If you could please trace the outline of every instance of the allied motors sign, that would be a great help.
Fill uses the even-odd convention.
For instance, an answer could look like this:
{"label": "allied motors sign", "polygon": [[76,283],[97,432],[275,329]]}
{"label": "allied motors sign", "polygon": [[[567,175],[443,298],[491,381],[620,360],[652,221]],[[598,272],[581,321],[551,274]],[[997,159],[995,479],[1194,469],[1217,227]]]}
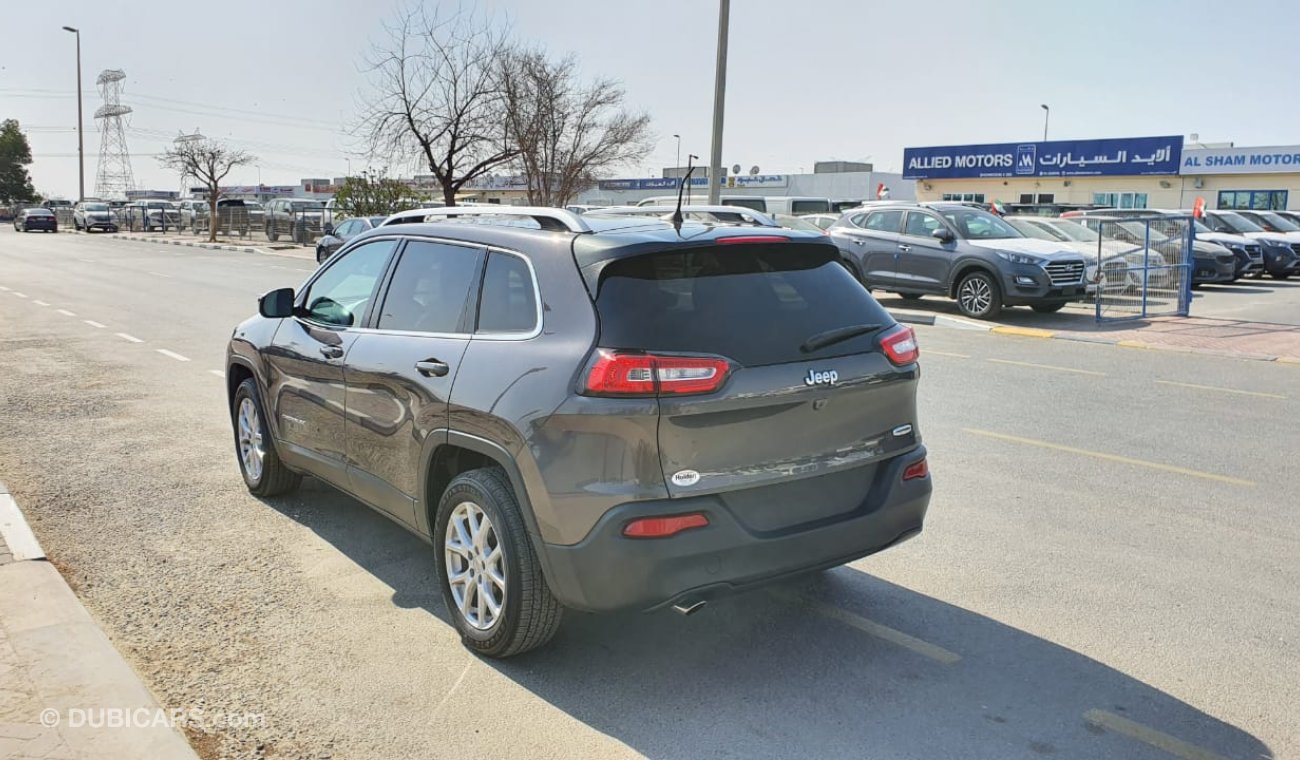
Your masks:
{"label": "allied motors sign", "polygon": [[903,178],[912,180],[963,178],[1171,175],[1179,173],[1183,140],[1180,136],[1058,141],[909,148],[905,149]]}
{"label": "allied motors sign", "polygon": [[1276,173],[1300,173],[1300,145],[1235,148],[1188,149],[1184,152],[1180,174],[1187,175]]}

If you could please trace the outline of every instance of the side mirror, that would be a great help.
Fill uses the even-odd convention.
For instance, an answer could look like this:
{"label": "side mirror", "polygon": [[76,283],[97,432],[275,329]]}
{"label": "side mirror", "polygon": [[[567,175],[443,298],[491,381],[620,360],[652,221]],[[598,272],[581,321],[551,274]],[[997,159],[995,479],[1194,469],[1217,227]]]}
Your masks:
{"label": "side mirror", "polygon": [[954,234],[947,227],[940,227],[932,232],[932,236],[943,243],[948,243],[954,240],[955,238]]}
{"label": "side mirror", "polygon": [[291,317],[293,313],[295,294],[293,288],[281,288],[270,291],[259,298],[259,314],[265,318],[277,319]]}

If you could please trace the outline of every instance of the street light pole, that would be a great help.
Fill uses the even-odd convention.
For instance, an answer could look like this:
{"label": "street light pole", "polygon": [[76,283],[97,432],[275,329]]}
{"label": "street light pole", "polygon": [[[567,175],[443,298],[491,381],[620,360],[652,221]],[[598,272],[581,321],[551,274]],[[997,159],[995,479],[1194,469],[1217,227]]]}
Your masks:
{"label": "street light pole", "polygon": [[681,139],[679,134],[674,134],[673,136],[676,140],[676,154],[674,170],[678,171],[680,167],[680,155]]}
{"label": "street light pole", "polygon": [[80,45],[80,34],[78,29],[63,25],[63,30],[76,34],[77,99],[78,129],[79,190],[78,195],[78,202],[85,198],[84,146],[82,102],[82,91]]}
{"label": "street light pole", "polygon": [[1043,141],[1046,142],[1048,138],[1048,123],[1050,115],[1050,110],[1049,106],[1045,104],[1041,104],[1041,108],[1045,111],[1043,137]]}
{"label": "street light pole", "polygon": [[711,206],[719,204],[721,187],[718,177],[713,177],[713,172],[718,170],[722,163],[722,144],[725,98],[726,71],[730,0],[719,0],[719,15],[717,53],[715,76],[715,93],[712,130],[711,161],[706,173],[709,185],[708,201]]}

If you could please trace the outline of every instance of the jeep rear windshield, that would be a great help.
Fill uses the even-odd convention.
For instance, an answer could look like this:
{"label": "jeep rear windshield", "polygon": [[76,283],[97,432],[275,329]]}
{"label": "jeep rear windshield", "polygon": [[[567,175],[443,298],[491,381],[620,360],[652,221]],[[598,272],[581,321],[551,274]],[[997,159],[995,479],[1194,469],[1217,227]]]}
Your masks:
{"label": "jeep rear windshield", "polygon": [[837,248],[828,245],[796,242],[721,245],[648,254],[612,262],[603,272],[596,301],[600,322],[599,346],[618,349],[722,355],[748,367],[807,361],[876,350],[876,334],[870,333],[803,354],[799,347],[810,338],[837,328],[874,324],[890,326],[894,320],[839,263]]}

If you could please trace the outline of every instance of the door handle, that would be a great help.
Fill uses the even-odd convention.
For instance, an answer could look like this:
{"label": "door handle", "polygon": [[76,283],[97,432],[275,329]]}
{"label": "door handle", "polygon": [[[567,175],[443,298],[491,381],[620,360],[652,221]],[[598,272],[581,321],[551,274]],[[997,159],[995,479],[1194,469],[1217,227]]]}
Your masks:
{"label": "door handle", "polygon": [[859,239],[853,238],[852,240],[855,244],[860,245],[864,245],[866,241]]}
{"label": "door handle", "polygon": [[344,351],[341,347],[332,345],[323,345],[319,350],[322,355],[327,358],[334,359],[342,357],[344,353]]}
{"label": "door handle", "polygon": [[448,364],[436,359],[431,358],[426,360],[415,362],[415,369],[422,375],[428,377],[442,377],[447,375],[450,369]]}
{"label": "door handle", "polygon": [[899,244],[898,249],[903,252],[911,251],[912,246],[904,244]]}

